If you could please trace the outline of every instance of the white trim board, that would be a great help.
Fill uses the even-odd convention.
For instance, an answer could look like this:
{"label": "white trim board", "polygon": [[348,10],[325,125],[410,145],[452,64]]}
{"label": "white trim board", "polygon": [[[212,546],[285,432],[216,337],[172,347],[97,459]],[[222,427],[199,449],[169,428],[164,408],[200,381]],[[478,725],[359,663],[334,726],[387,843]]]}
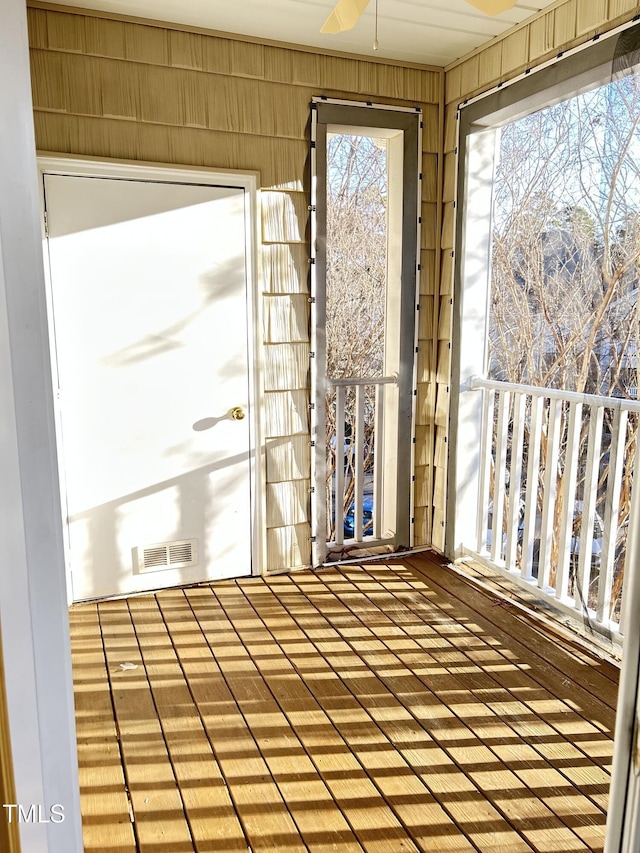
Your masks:
{"label": "white trim board", "polygon": [[41,250],[25,0],[8,0],[3,5],[0,38],[0,74],[6,83],[0,87],[0,111],[6,124],[0,137],[0,438],[0,535],[3,545],[0,566],[0,621],[3,638],[3,663],[16,796],[22,807],[40,806],[45,816],[53,804],[63,805],[65,820],[57,823],[19,822],[21,849],[30,853],[82,853],[82,842],[70,652],[55,445],[54,412],[47,334],[44,277]]}

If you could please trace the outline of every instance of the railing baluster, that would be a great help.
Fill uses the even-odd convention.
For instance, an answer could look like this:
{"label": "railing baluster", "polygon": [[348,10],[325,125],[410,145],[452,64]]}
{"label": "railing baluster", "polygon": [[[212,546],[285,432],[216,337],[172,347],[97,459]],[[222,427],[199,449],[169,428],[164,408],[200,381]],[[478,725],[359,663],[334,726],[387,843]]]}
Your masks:
{"label": "railing baluster", "polygon": [[607,480],[605,506],[603,522],[604,528],[600,559],[600,568],[598,582],[598,595],[596,617],[599,623],[607,625],[610,619],[611,597],[618,526],[620,498],[628,416],[628,412],[618,410],[613,413],[612,435],[609,453],[609,468]]}
{"label": "railing baluster", "polygon": [[499,396],[498,413],[498,419],[496,431],[496,457],[494,477],[494,490],[492,532],[491,557],[495,561],[502,561],[503,520],[504,516],[506,465],[510,402],[511,396],[510,391],[501,391]]}
{"label": "railing baluster", "polygon": [[579,455],[580,436],[582,425],[582,403],[570,402],[569,407],[569,418],[568,422],[562,497],[563,502],[558,550],[558,559],[556,573],[556,584],[555,595],[559,601],[568,602],[569,566],[571,551],[571,543],[573,536],[573,518],[576,490]]}
{"label": "railing baluster", "polygon": [[354,505],[355,513],[354,534],[356,541],[361,541],[363,537],[363,498],[364,478],[363,474],[364,452],[364,411],[365,389],[364,385],[356,385],[355,427],[355,445],[353,449],[355,456],[354,466],[355,472],[355,496]]}
{"label": "railing baluster", "polygon": [[493,433],[493,418],[495,395],[494,389],[485,389],[484,393],[482,421],[482,445],[480,457],[479,484],[479,498],[478,521],[476,535],[478,553],[486,552],[487,540],[487,528],[488,510],[490,495],[490,478],[491,452]]}
{"label": "railing baluster", "polygon": [[590,585],[594,524],[599,473],[604,405],[591,406],[583,502],[579,543],[578,566],[575,584],[575,608],[585,613],[589,608],[589,589]]}
{"label": "railing baluster", "polygon": [[562,405],[560,400],[550,400],[548,409],[546,454],[541,522],[540,543],[538,571],[538,588],[543,589],[548,588],[550,575],[553,533],[553,524],[555,511],[557,488],[557,479],[560,433],[560,424],[562,412]]}
{"label": "railing baluster", "polygon": [[[636,527],[637,514],[634,510],[634,505],[640,495],[636,495],[636,490],[640,490],[640,466],[638,462],[638,443],[636,438],[636,447],[632,465],[631,480],[632,484],[631,489],[627,531],[626,532],[626,547],[629,548],[629,544],[635,541],[640,532]],[[637,613],[629,610],[628,597],[625,593],[624,583],[621,592],[621,603],[618,627],[619,634],[624,638],[626,623],[627,618],[636,619]],[[623,571],[627,577],[633,571],[638,569],[631,565],[628,559],[628,550],[626,550]]]}
{"label": "railing baluster", "polygon": [[[637,515],[634,511],[634,502],[638,499],[638,495],[634,496],[637,489],[640,489],[640,466],[638,463],[638,451],[636,446],[636,451],[633,463],[633,471],[631,477],[632,484],[631,488],[629,513],[628,520],[628,525],[626,533],[626,545],[627,549],[636,536],[640,535],[640,531],[636,530],[635,521]],[[637,619],[637,613],[629,610],[628,596],[625,593],[625,585],[623,584],[621,592],[621,602],[618,629],[619,635],[624,639],[627,618]],[[627,577],[635,569],[628,560],[628,549],[625,553],[623,572]]]}
{"label": "railing baluster", "polygon": [[[391,468],[394,459],[385,457],[385,447],[389,453],[389,436],[385,442],[385,386],[397,386],[398,375],[376,377],[337,377],[327,379],[329,387],[335,389],[336,426],[331,442],[335,441],[336,469],[332,485],[328,484],[327,494],[331,499],[335,517],[334,537],[328,546],[342,546],[346,535],[350,543],[364,543],[380,546],[392,543],[394,535],[389,529],[392,520],[387,520],[387,529],[384,531],[386,500],[395,501],[393,472]],[[367,519],[364,519],[365,489],[370,482],[371,489],[372,520],[367,505]],[[370,434],[374,449],[369,448],[365,459],[365,442]],[[372,412],[367,411],[368,389],[371,389]],[[328,539],[331,532],[327,523]],[[346,434],[347,425],[351,433]],[[392,507],[386,514],[393,513]],[[365,461],[367,478],[365,482]]]}
{"label": "railing baluster", "polygon": [[533,564],[534,544],[537,507],[538,482],[540,459],[540,441],[542,421],[542,413],[544,400],[542,396],[533,396],[531,402],[531,421],[528,450],[527,480],[526,484],[527,498],[525,505],[523,539],[521,561],[521,576],[529,581],[533,575]]}
{"label": "railing baluster", "polygon": [[[623,532],[627,541],[633,537],[632,530],[620,531],[621,505],[626,505],[626,491],[633,474],[624,466],[635,465],[636,448],[627,446],[630,421],[633,417],[634,440],[640,402],[471,377],[465,388],[483,391],[481,444],[478,462],[478,520],[475,528],[461,534],[460,550],[531,591],[532,574],[536,574],[540,597],[549,600],[558,612],[575,616],[577,611],[587,614],[594,628],[621,641],[624,620],[634,615],[626,612],[623,593],[620,617],[612,616],[614,587],[624,590],[616,553]],[[604,443],[610,460],[604,489],[603,424],[605,410],[614,414],[610,438]],[[542,430],[548,406],[548,422],[545,473],[541,477]],[[597,594],[589,589],[597,567],[594,556],[600,561]],[[555,567],[555,590],[549,588],[552,579],[556,534],[558,538],[558,555]],[[488,548],[489,501],[493,500],[491,542]],[[509,435],[509,394],[513,399],[513,427]],[[515,573],[521,536],[520,577]],[[507,467],[505,456],[509,440],[511,456]],[[521,522],[519,516],[522,497],[525,503]],[[531,406],[530,424],[527,425],[529,402]],[[505,506],[507,485],[510,502]]]}
{"label": "railing baluster", "polygon": [[384,407],[383,403],[384,387],[378,383],[375,393],[375,412],[373,440],[374,444],[373,478],[373,535],[375,539],[381,538],[382,503],[383,489],[383,466],[382,454],[384,443],[383,431],[384,427]]}
{"label": "railing baluster", "polygon": [[514,412],[513,431],[511,445],[511,455],[509,483],[509,506],[505,562],[508,569],[515,570],[518,544],[518,533],[520,518],[520,492],[521,488],[526,402],[526,395],[517,392],[514,396]]}
{"label": "railing baluster", "polygon": [[344,505],[345,471],[345,387],[341,385],[336,385],[336,422],[335,453],[336,459],[334,504],[335,510],[335,528],[334,537],[336,545],[342,545],[344,541]]}
{"label": "railing baluster", "polygon": [[[623,586],[618,628],[618,632],[619,636],[623,639],[624,637],[625,629],[626,607],[627,609],[626,601],[626,597],[624,593],[624,588]],[[626,535],[629,536],[629,530]]]}

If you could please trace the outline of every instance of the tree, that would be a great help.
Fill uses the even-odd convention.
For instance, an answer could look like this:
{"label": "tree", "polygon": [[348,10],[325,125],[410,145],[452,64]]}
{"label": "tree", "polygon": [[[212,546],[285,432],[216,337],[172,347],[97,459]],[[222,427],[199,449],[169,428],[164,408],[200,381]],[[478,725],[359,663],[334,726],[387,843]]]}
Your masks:
{"label": "tree", "polygon": [[[387,249],[387,187],[386,142],[372,137],[341,133],[328,135],[327,144],[326,326],[327,378],[332,379],[383,375]],[[354,480],[355,448],[350,440],[344,448],[336,448],[336,390],[331,388],[326,398],[327,496],[328,541],[333,538],[336,524],[343,524],[343,519],[335,519],[332,498],[332,484],[337,466],[343,464],[346,470],[344,505],[347,511],[354,499]],[[375,402],[371,387],[365,390],[365,424],[364,471],[370,473],[373,467]],[[346,395],[345,434],[349,437],[355,435],[355,395],[351,389]]]}
{"label": "tree", "polygon": [[[500,156],[495,185],[490,321],[490,373],[499,380],[635,400],[638,386],[638,269],[640,258],[640,79],[635,73],[620,80],[552,106],[505,126],[501,131]],[[638,424],[636,415],[631,415],[627,432],[619,530],[625,535]],[[607,415],[601,452],[598,509],[604,506],[608,473],[608,447],[612,425]],[[624,570],[624,547],[620,547],[616,567],[617,608]],[[557,473],[557,494],[562,494],[566,446],[562,445]],[[554,550],[558,544],[561,504],[558,500],[554,522]],[[542,460],[538,493],[540,499],[546,452],[546,430],[542,439]],[[584,422],[581,437],[582,454],[586,443],[588,424]],[[564,409],[560,433],[566,437],[567,413]]]}

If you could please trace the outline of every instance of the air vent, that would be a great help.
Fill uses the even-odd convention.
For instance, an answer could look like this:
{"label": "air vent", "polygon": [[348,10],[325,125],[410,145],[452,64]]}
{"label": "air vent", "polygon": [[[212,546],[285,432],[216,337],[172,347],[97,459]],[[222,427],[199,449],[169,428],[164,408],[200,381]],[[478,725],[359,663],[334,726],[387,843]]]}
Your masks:
{"label": "air vent", "polygon": [[137,547],[133,549],[133,561],[134,573],[153,572],[168,569],[179,569],[197,565],[197,540],[180,540],[164,543],[156,543]]}

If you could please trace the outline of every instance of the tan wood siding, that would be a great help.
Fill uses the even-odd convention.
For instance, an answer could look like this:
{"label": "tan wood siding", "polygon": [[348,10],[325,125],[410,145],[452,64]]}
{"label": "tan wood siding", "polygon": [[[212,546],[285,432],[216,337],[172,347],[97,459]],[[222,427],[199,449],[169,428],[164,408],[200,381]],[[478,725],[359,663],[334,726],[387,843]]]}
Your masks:
{"label": "tan wood siding", "polygon": [[[264,417],[267,464],[267,570],[298,567],[309,563],[309,464],[300,446],[309,430],[309,316],[308,289],[309,121],[311,96],[320,94],[352,100],[374,99],[381,103],[424,108],[423,207],[421,292],[433,294],[436,288],[441,159],[440,124],[442,72],[264,44],[257,41],[36,3],[29,10],[36,139],[40,150],[67,154],[257,171],[261,182],[261,257]],[[420,346],[430,350],[435,346],[434,326],[422,323]],[[430,490],[418,489],[417,511],[426,519]],[[427,544],[429,530],[421,524],[416,544]],[[432,376],[427,373],[423,380],[433,386]]]}
{"label": "tan wood siding", "polygon": [[452,291],[453,277],[456,182],[457,108],[460,103],[548,59],[560,51],[573,47],[600,32],[604,32],[631,19],[638,10],[637,3],[626,0],[568,0],[556,4],[449,66],[445,70],[443,219],[441,239],[441,269],[435,320],[438,340],[437,361],[435,366],[437,387],[435,421],[433,520],[433,546],[444,550],[445,507],[447,488],[446,468],[448,428],[448,401],[450,374],[450,348],[444,345],[451,342]]}

